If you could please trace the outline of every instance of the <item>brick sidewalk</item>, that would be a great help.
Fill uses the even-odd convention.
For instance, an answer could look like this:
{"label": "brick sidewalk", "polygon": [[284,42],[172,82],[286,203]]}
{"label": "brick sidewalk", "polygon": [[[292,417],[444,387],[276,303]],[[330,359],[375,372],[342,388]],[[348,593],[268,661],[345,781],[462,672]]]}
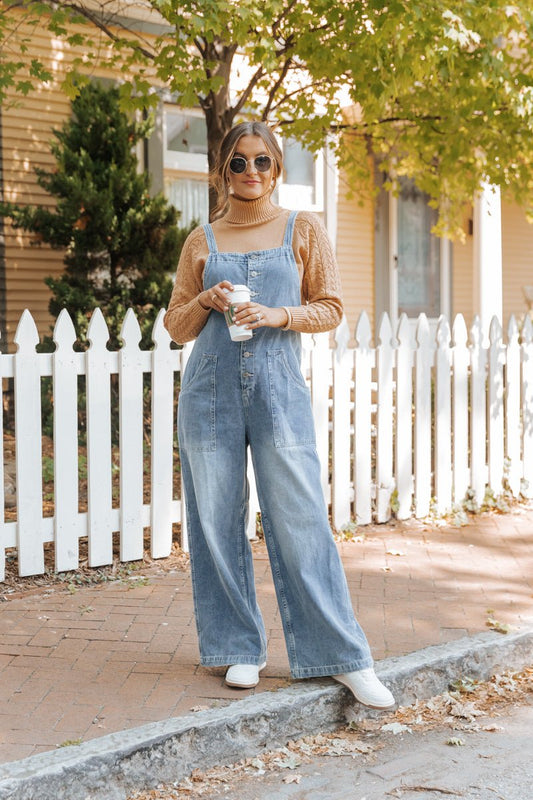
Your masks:
{"label": "brick sidewalk", "polygon": [[[14,761],[64,744],[95,737],[240,699],[248,693],[224,687],[224,669],[208,670],[199,666],[189,575],[184,571],[166,571],[156,566],[143,572],[149,581],[104,584],[78,590],[72,595],[63,585],[0,603],[0,762]],[[483,515],[464,528],[437,528],[415,522],[364,528],[362,541],[339,544],[357,616],[368,636],[376,660],[407,653],[485,630],[488,616],[514,627],[533,622],[533,509],[521,509],[509,516]],[[256,693],[286,685],[291,680],[266,551],[262,545],[254,545],[257,591],[269,638],[269,660]]]}

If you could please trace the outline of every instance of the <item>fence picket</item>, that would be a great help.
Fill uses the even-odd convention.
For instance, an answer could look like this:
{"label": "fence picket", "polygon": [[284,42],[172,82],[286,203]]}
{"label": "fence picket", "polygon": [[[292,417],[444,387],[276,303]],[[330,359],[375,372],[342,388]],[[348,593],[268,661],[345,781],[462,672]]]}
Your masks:
{"label": "fence picket", "polygon": [[57,571],[63,571],[77,569],[79,562],[79,539],[78,516],[79,487],[78,444],[78,399],[77,372],[78,354],[73,349],[76,338],[75,328],[67,310],[63,309],[58,317],[53,334],[56,349],[52,356],[53,366],[54,432],[54,499],[55,567]]}
{"label": "fence picket", "polygon": [[496,316],[492,318],[489,334],[488,373],[488,434],[487,438],[488,450],[488,485],[496,495],[501,493],[504,470],[504,349],[501,326]]}
{"label": "fence picket", "polygon": [[480,319],[476,315],[471,330],[471,404],[470,423],[471,433],[470,437],[471,443],[471,485],[477,505],[481,505],[484,499],[486,479],[486,351],[482,344],[482,332]]}
{"label": "fence picket", "polygon": [[151,538],[152,558],[166,557],[171,553],[172,537],[173,456],[174,421],[173,417],[174,399],[174,371],[177,352],[170,349],[171,339],[163,324],[164,309],[157,316],[152,335],[154,346],[152,353],[152,396],[151,487]]}
{"label": "fence picket", "polygon": [[41,393],[39,359],[35,349],[40,340],[35,323],[27,308],[21,316],[14,339],[17,349],[14,360],[15,422],[17,433],[16,440],[17,500],[17,545],[20,576],[44,573],[44,556],[42,532],[42,459],[41,430]]}
{"label": "fence picket", "polygon": [[402,313],[399,322],[397,336],[398,345],[396,352],[396,409],[395,432],[395,464],[397,499],[397,509],[396,516],[400,519],[406,519],[411,515],[413,495],[412,420],[413,374],[413,347],[411,325],[406,314]]}
{"label": "fence picket", "polygon": [[515,318],[512,314],[508,323],[505,371],[505,450],[507,477],[509,487],[514,497],[518,497],[520,490],[521,457],[520,436],[521,424],[517,424],[521,417],[520,408],[520,351],[518,326]]}
{"label": "fence picket", "polygon": [[109,336],[108,328],[101,311],[98,307],[92,315],[87,334],[90,345],[86,353],[87,453],[88,498],[88,538],[89,566],[94,567],[112,563],[113,556],[112,539],[112,480],[111,429],[110,354],[106,346]]}
{"label": "fence picket", "polygon": [[[3,409],[3,378],[2,361],[0,358],[0,395],[2,398],[2,405],[0,408],[0,582],[5,581],[5,485],[4,462],[4,432]],[[0,331],[0,339],[1,337],[1,329]]]}
{"label": "fence picket", "polygon": [[119,352],[119,381],[120,457],[120,560],[125,561],[142,559],[144,550],[142,509],[143,505],[143,367],[139,345],[142,336],[139,324],[131,307],[125,315],[121,330],[123,346]]}
{"label": "fence picket", "polygon": [[452,445],[453,479],[453,497],[455,505],[463,502],[470,484],[470,476],[468,456],[469,450],[469,414],[468,410],[469,352],[467,343],[468,335],[465,321],[462,315],[457,315],[454,322],[452,332],[453,339],[452,358],[453,377],[452,382],[453,389],[452,394],[453,420]]}
{"label": "fence picket", "polygon": [[249,493],[248,504],[248,511],[247,534],[248,539],[253,540],[257,535],[257,515],[260,511],[254,471],[248,447],[247,460],[247,476]]}
{"label": "fence picket", "polygon": [[369,524],[372,520],[372,382],[372,374],[374,363],[374,352],[371,348],[371,333],[369,317],[366,312],[362,312],[359,318],[355,334],[357,346],[354,353],[355,364],[354,372],[354,510],[356,523],[360,525]]}
{"label": "fence picket", "polygon": [[522,363],[522,414],[523,418],[522,441],[523,465],[523,479],[522,492],[528,497],[533,497],[533,324],[530,317],[527,313],[524,318],[522,333],[521,359]]}
{"label": "fence picket", "polygon": [[[180,502],[181,524],[181,546],[184,552],[189,552],[189,547],[187,526],[186,505],[185,488],[182,475],[180,475],[180,490],[181,498]],[[193,344],[188,341],[179,352],[179,368],[180,376],[183,376],[187,362],[192,351]],[[179,394],[178,396],[178,404],[179,402]],[[180,379],[180,386],[181,384],[181,377]]]}
{"label": "fence picket", "polygon": [[326,502],[330,502],[329,491],[329,399],[331,356],[328,332],[313,335],[313,345],[310,356],[311,360],[311,384],[312,406],[316,431],[316,447],[320,462],[321,485]]}
{"label": "fence picket", "polygon": [[348,350],[348,344],[350,333],[347,321],[345,317],[335,333],[336,348],[332,352],[333,365],[332,448],[332,519],[334,528],[339,529],[350,522],[351,516],[350,469],[351,447],[351,401],[353,362],[353,350]]}
{"label": "fence picket", "polygon": [[429,323],[425,314],[421,314],[418,321],[416,332],[417,347],[415,354],[415,398],[414,402],[415,418],[414,451],[414,461],[415,483],[414,496],[415,514],[418,518],[427,516],[430,510],[431,492],[431,466],[432,444],[431,419],[431,371],[433,351],[430,341]]}
{"label": "fence picket", "polygon": [[376,452],[376,520],[381,523],[387,521],[391,515],[390,500],[394,488],[393,469],[393,381],[394,351],[392,341],[392,329],[388,314],[383,314],[379,328],[377,354],[377,373]]}
{"label": "fence picket", "polygon": [[435,389],[434,396],[435,410],[434,414],[435,426],[435,447],[434,462],[436,506],[438,512],[442,514],[450,510],[452,503],[452,451],[451,400],[451,368],[452,358],[450,346],[451,334],[449,323],[445,317],[440,317],[436,335],[437,347],[435,358]]}

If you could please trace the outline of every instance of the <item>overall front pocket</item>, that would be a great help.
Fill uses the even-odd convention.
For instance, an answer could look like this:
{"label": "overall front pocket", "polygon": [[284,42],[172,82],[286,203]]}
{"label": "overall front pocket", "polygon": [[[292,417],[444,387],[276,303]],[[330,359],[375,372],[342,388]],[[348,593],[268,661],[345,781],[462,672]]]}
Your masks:
{"label": "overall front pocket", "polygon": [[310,392],[297,365],[291,366],[284,350],[269,350],[267,354],[271,411],[274,443],[276,447],[286,447],[306,445],[315,445],[315,431],[311,405]]}
{"label": "overall front pocket", "polygon": [[178,398],[178,435],[180,446],[189,451],[214,451],[216,447],[216,376],[217,356],[213,354],[203,354],[195,364],[189,363],[184,375],[184,382]]}

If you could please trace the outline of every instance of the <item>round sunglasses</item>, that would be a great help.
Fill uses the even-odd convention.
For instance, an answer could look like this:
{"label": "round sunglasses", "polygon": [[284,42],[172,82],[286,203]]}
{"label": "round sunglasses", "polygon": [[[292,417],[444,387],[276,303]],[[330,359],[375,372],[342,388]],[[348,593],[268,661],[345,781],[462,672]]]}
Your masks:
{"label": "round sunglasses", "polygon": [[229,168],[232,173],[236,174],[240,174],[244,173],[247,167],[248,163],[253,162],[256,170],[262,173],[266,172],[270,169],[272,161],[271,157],[267,155],[261,155],[251,159],[246,159],[241,156],[234,156],[229,163]]}

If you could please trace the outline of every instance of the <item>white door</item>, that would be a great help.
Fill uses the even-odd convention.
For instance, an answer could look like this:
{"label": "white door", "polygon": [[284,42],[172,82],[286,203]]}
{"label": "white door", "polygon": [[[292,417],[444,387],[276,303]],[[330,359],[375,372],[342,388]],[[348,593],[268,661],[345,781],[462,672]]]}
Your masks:
{"label": "white door", "polygon": [[389,195],[389,247],[390,315],[394,326],[403,312],[416,324],[419,314],[425,313],[434,329],[441,314],[450,316],[450,242],[434,235],[431,230],[437,220],[437,212],[428,205],[428,197],[416,187],[413,181],[402,177],[399,196]]}

